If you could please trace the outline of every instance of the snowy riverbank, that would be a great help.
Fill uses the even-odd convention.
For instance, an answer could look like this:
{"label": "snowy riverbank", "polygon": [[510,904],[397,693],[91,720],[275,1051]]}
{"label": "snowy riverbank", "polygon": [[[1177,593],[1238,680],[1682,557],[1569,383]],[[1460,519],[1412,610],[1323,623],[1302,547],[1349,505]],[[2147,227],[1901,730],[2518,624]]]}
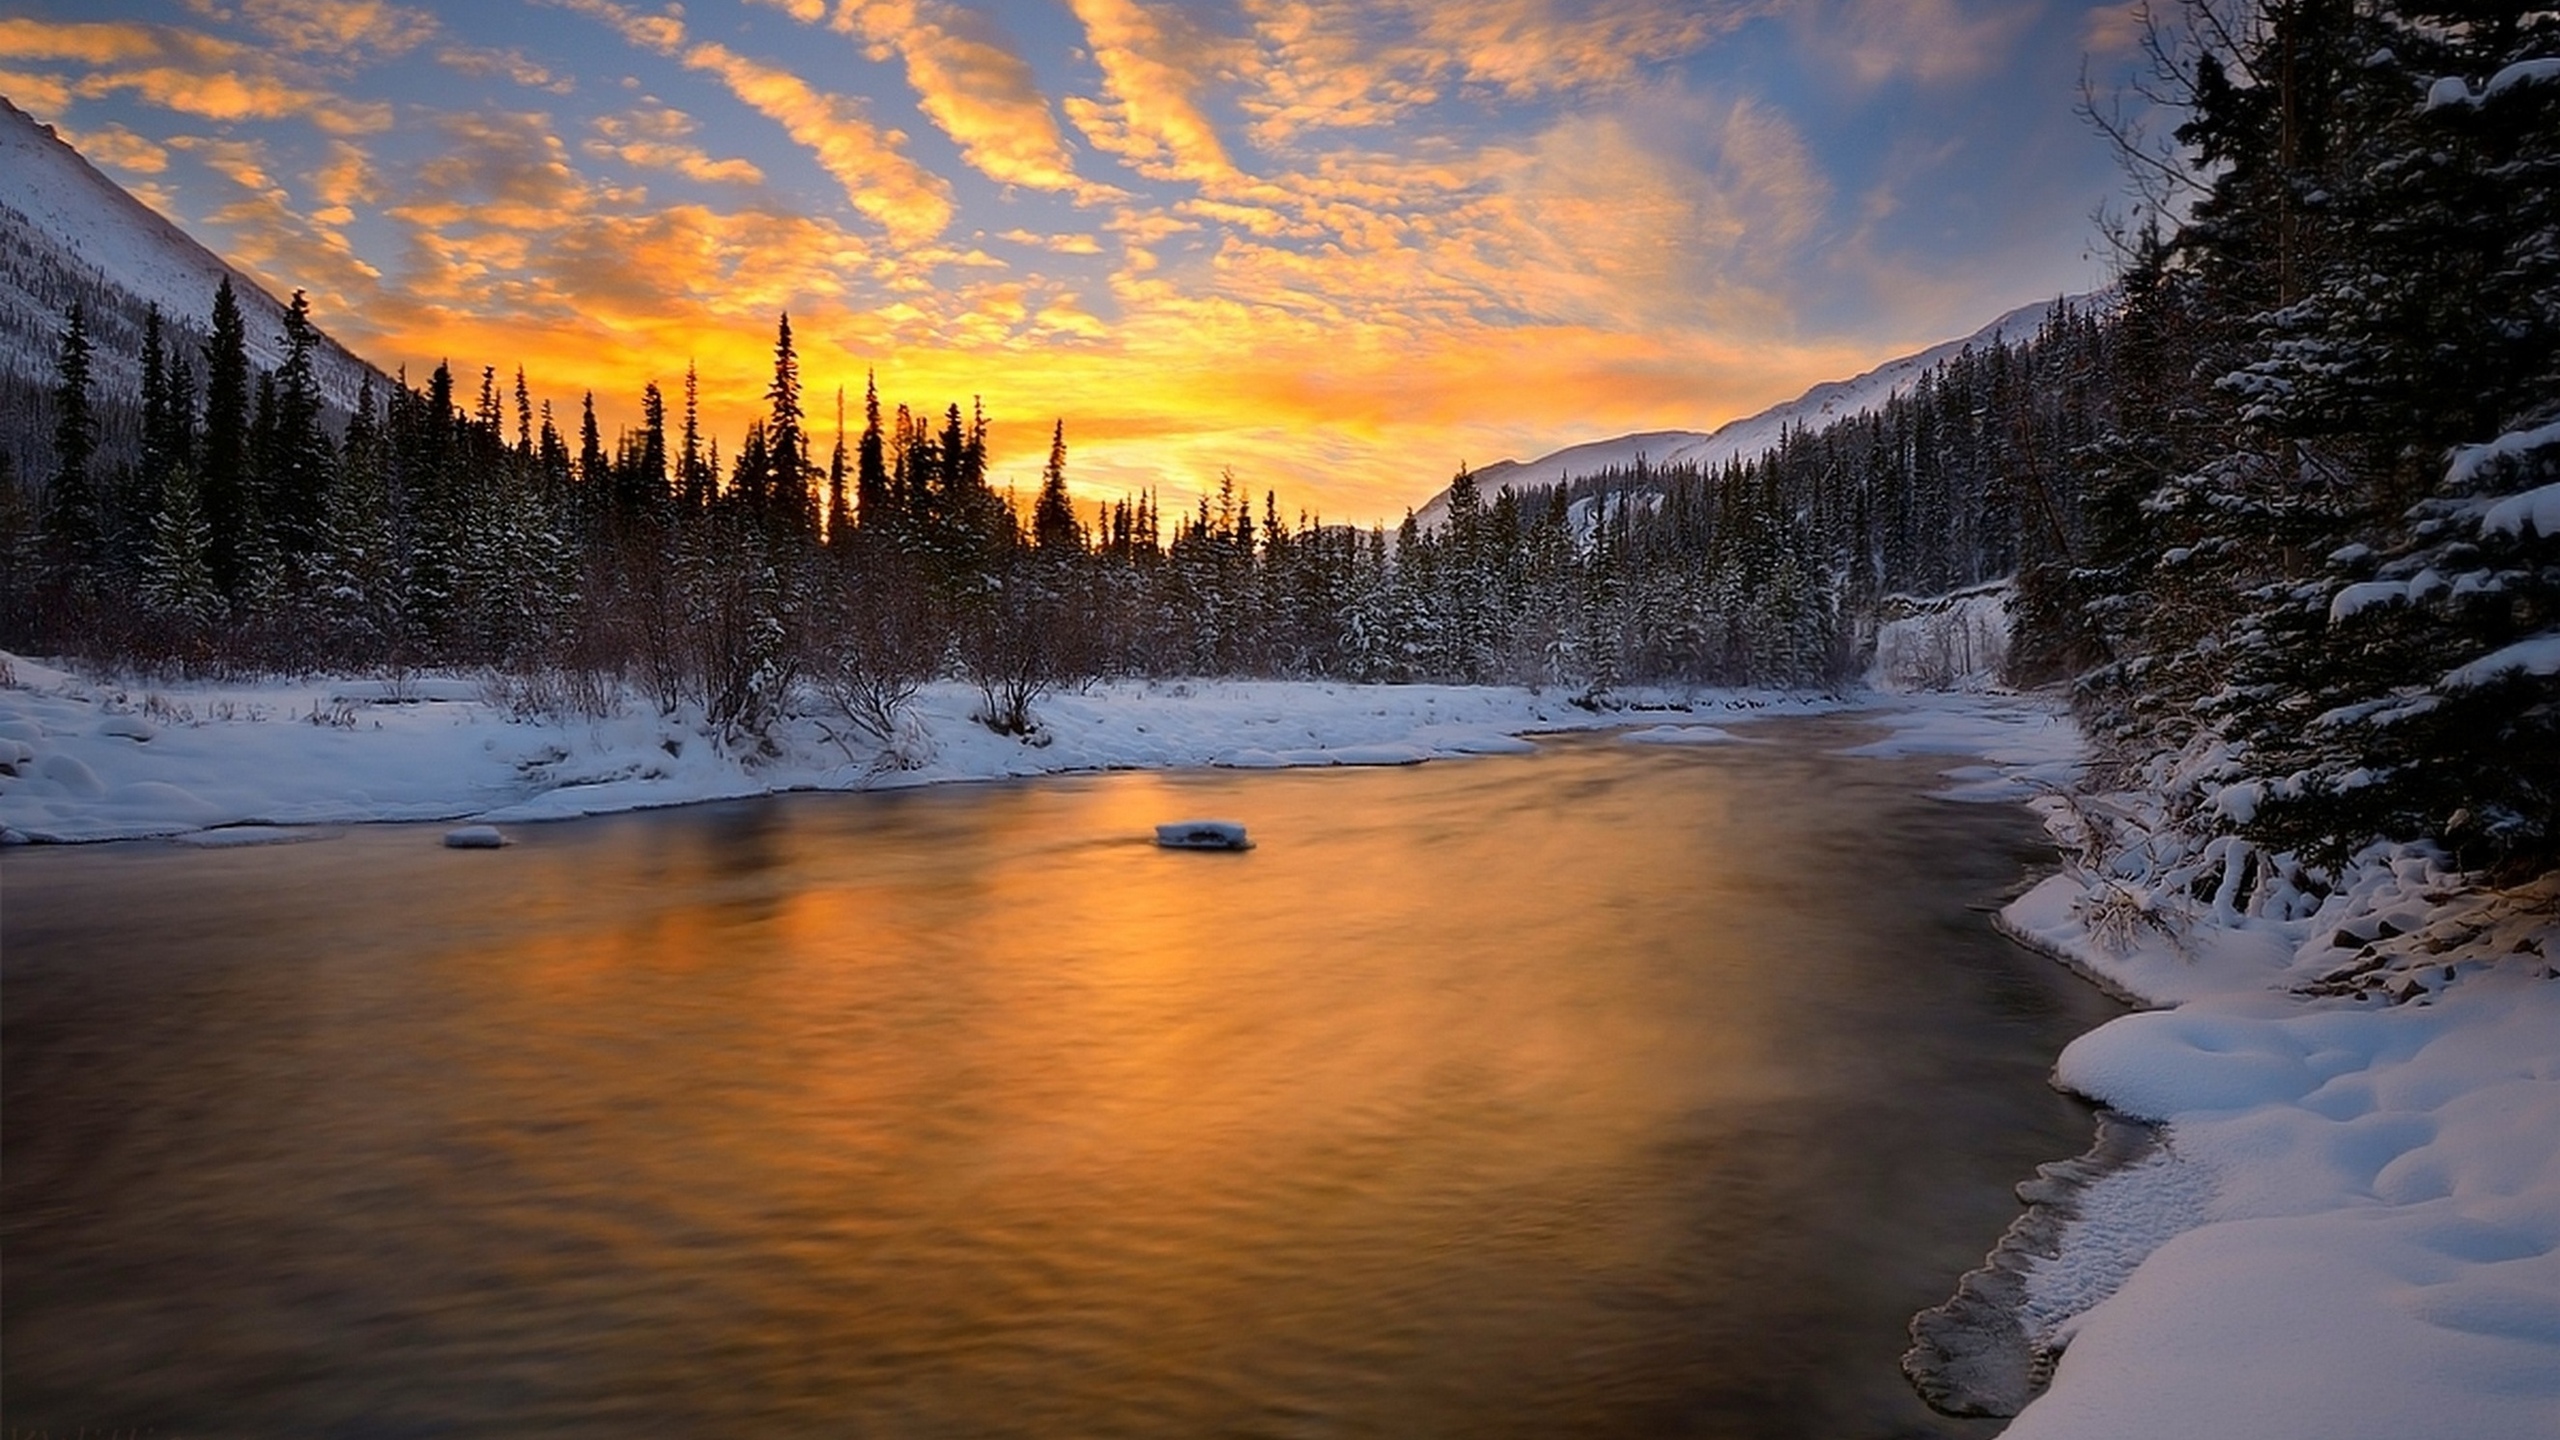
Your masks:
{"label": "snowy riverbank", "polygon": [[[2559,880],[2501,894],[2466,885],[2427,851],[2376,847],[2350,883],[2306,916],[2280,920],[2235,913],[2227,885],[2215,904],[2111,874],[2065,869],[2006,908],[2003,927],[2155,1008],[2105,1025],[2067,1048],[2057,1082],[2126,1114],[2160,1122],[2160,1141],[2068,1198],[2075,1215],[2023,1276],[2024,1329],[2044,1349],[2063,1345],[2050,1387],[2005,1433],[2014,1440],[2085,1440],[2182,1435],[2335,1440],[2433,1435],[2499,1440],[2560,1435],[2560,992],[2552,961],[2560,955]],[[2075,807],[2047,801],[2059,839],[2072,843]]]}
{"label": "snowy riverbank", "polygon": [[[1033,743],[994,734],[969,718],[978,696],[965,685],[928,686],[913,706],[916,725],[895,756],[822,711],[783,721],[762,748],[723,746],[693,714],[664,715],[634,698],[600,718],[526,714],[493,685],[466,678],[154,684],[96,679],[27,658],[0,656],[0,840],[62,842],[168,837],[209,845],[286,838],[294,828],[369,822],[462,819],[503,825],[797,790],[857,790],[1107,769],[1401,764],[1529,749],[1524,734],[1625,726],[1634,744],[1732,743],[1722,725],[1745,719],[1884,705],[1895,736],[1874,753],[1997,751],[2041,773],[2069,761],[2069,727],[2039,703],[1983,697],[1890,696],[1852,700],[1771,692],[1633,693],[1629,709],[1592,711],[1571,704],[1565,692],[1512,688],[1219,681],[1111,684],[1046,696],[1035,707],[1044,727]],[[2000,783],[1987,768],[1973,782]]]}

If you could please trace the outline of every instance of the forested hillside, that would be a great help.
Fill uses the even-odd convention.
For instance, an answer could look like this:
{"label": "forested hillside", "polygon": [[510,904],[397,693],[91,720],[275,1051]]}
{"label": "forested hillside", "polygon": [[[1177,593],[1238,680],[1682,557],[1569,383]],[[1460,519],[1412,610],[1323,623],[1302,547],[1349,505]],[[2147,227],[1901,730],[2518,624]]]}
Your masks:
{"label": "forested hillside", "polygon": [[[50,406],[59,333],[68,306],[79,303],[92,341],[95,391],[91,399],[103,464],[130,464],[139,442],[140,360],[148,312],[157,305],[173,347],[183,338],[189,353],[203,342],[207,310],[217,285],[229,278],[246,321],[245,342],[251,360],[270,370],[282,361],[283,305],[87,162],[52,129],[0,98],[0,297],[0,454],[21,471],[43,472],[51,433]],[[333,429],[342,425],[366,376],[376,372],[334,342],[323,339],[312,360]]]}
{"label": "forested hillside", "polygon": [[2071,549],[2023,572],[2050,653],[2086,667],[2075,692],[2084,721],[2125,771],[2168,793],[2187,827],[2249,842],[2223,851],[2230,889],[2271,900],[2293,885],[2280,852],[2331,865],[2376,836],[2440,838],[2466,866],[2547,868],[2560,841],[2560,183],[2560,13],[2448,1],[2381,5],[2298,0],[2259,5],[2232,24],[2197,6],[2185,31],[2155,35],[2156,82],[2183,120],[2167,146],[2131,152],[2158,199],[2186,221],[2140,235],[2116,327],[2115,415],[2076,462],[2082,529]]}

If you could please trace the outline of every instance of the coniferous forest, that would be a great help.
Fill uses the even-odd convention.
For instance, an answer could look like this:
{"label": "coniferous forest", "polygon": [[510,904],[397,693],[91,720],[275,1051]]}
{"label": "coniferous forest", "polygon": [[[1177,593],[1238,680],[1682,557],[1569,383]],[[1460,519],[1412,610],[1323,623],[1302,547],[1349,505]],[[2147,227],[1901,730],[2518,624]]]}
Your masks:
{"label": "coniferous forest", "polygon": [[829,388],[814,418],[787,316],[777,326],[764,415],[723,453],[698,422],[695,375],[641,396],[642,424],[606,440],[588,395],[569,416],[495,368],[437,371],[332,415],[311,373],[317,334],[297,294],[274,371],[251,367],[234,296],[211,295],[200,346],[144,329],[139,396],[99,396],[81,309],[62,317],[48,470],[0,484],[0,643],[160,674],[479,668],[533,708],[604,707],[627,689],[671,710],[691,703],[741,745],[791,706],[826,706],[887,744],[919,685],[953,675],[976,683],[988,726],[1028,737],[1042,691],[1099,677],[1203,675],[1540,683],[1604,706],[1622,684],[1827,686],[1855,675],[1892,600],[2013,579],[2012,682],[2063,684],[2112,773],[2168,794],[2183,826],[2222,839],[2223,885],[2298,892],[2377,836],[2438,838],[2467,866],[2541,869],[2560,859],[2560,72],[2559,16],[2462,1],[2267,0],[2233,21],[2204,6],[2149,32],[2150,96],[2176,128],[2153,137],[2092,106],[2141,196],[2110,291],[2054,310],[2035,336],[1968,349],[1890,402],[1716,471],[1639,466],[1518,492],[1454,478],[1443,525],[1367,531],[1326,523],[1225,481],[1187,510],[1138,495],[1081,514],[1068,494],[1068,421],[1056,420],[1037,493],[1024,499],[991,486],[983,411],[895,405]]}

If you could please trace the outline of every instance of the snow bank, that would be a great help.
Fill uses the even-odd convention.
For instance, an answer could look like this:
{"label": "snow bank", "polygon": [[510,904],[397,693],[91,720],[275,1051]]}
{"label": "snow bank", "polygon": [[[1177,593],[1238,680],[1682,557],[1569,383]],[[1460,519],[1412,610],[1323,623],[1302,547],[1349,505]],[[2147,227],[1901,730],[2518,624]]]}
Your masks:
{"label": "snow bank", "polygon": [[2288,921],[2223,913],[2121,876],[2066,873],[2043,882],[2004,911],[2001,923],[2128,994],[2169,1008],[2124,1017],[2079,1039],[2059,1059],[2057,1082],[2125,1113],[2162,1122],[2162,1152],[2099,1181],[2053,1251],[2028,1274],[2029,1325],[2063,1348],[2049,1388],[2006,1433],[2015,1440],[2098,1440],[2180,1434],[2333,1440],[2430,1435],[2521,1440],[2560,1432],[2560,987],[2548,957],[2560,954],[2560,876],[2508,893],[2470,886],[2423,849],[2375,849],[2313,915]]}
{"label": "snow bank", "polygon": [[2177,1151],[2217,1181],[2197,1225],[2152,1252],[2116,1293],[2083,1316],[2049,1390],[2008,1433],[2023,1440],[2157,1435],[2542,1437],[2560,1427],[2560,1098],[2560,984],[2516,973],[2479,981],[2424,1007],[2302,1008],[2253,1016],[2202,1005],[2114,1022],[2066,1052],[2063,1078],[2102,1099],[2168,1115]]}
{"label": "snow bank", "polygon": [[[152,686],[95,681],[31,660],[0,655],[12,682],[0,687],[0,839],[74,841],[201,835],[223,844],[263,843],[269,832],[371,821],[475,820],[487,824],[529,822],[803,789],[868,789],[1075,771],[1220,765],[1239,768],[1408,765],[1441,758],[1525,753],[1524,733],[1624,726],[1624,714],[1583,710],[1554,695],[1512,688],[1229,682],[1101,685],[1042,698],[1040,744],[995,735],[969,719],[979,697],[965,685],[928,686],[912,712],[919,733],[893,753],[863,737],[840,717],[814,711],[783,721],[763,747],[726,747],[696,713],[663,715],[636,701],[600,718],[513,714],[496,686],[451,676]],[[1643,694],[1648,703],[1717,719],[1839,710],[1841,699],[1719,691],[1700,697]]]}

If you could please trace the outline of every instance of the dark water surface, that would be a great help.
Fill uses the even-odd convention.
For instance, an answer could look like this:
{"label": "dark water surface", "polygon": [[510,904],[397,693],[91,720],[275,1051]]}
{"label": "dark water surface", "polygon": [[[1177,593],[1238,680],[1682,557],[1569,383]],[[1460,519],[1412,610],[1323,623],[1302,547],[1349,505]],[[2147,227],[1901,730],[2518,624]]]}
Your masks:
{"label": "dark water surface", "polygon": [[[2059,1045],[2114,1012],[2080,981],[1994,937],[1980,912],[2038,852],[2024,812],[1923,800],[1930,767],[1832,757],[1850,729],[1819,721],[1760,728],[1778,743],[1680,751],[1565,739],[1534,756],[1370,771],[1113,775],[876,796],[807,796],[524,828],[505,852],[444,851],[438,827],[358,828],[325,843],[212,853],[159,844],[9,852],[0,861],[0,1399],[9,1433],[205,1436],[1818,1436],[1831,1440],[1988,1432],[1929,1414],[1896,1372],[1909,1314],[1941,1299],[2013,1216],[2012,1183],[2086,1141],[2085,1114],[2043,1084]],[[1241,856],[1156,851],[1148,827],[1200,813],[1246,821],[1262,847]]]}

